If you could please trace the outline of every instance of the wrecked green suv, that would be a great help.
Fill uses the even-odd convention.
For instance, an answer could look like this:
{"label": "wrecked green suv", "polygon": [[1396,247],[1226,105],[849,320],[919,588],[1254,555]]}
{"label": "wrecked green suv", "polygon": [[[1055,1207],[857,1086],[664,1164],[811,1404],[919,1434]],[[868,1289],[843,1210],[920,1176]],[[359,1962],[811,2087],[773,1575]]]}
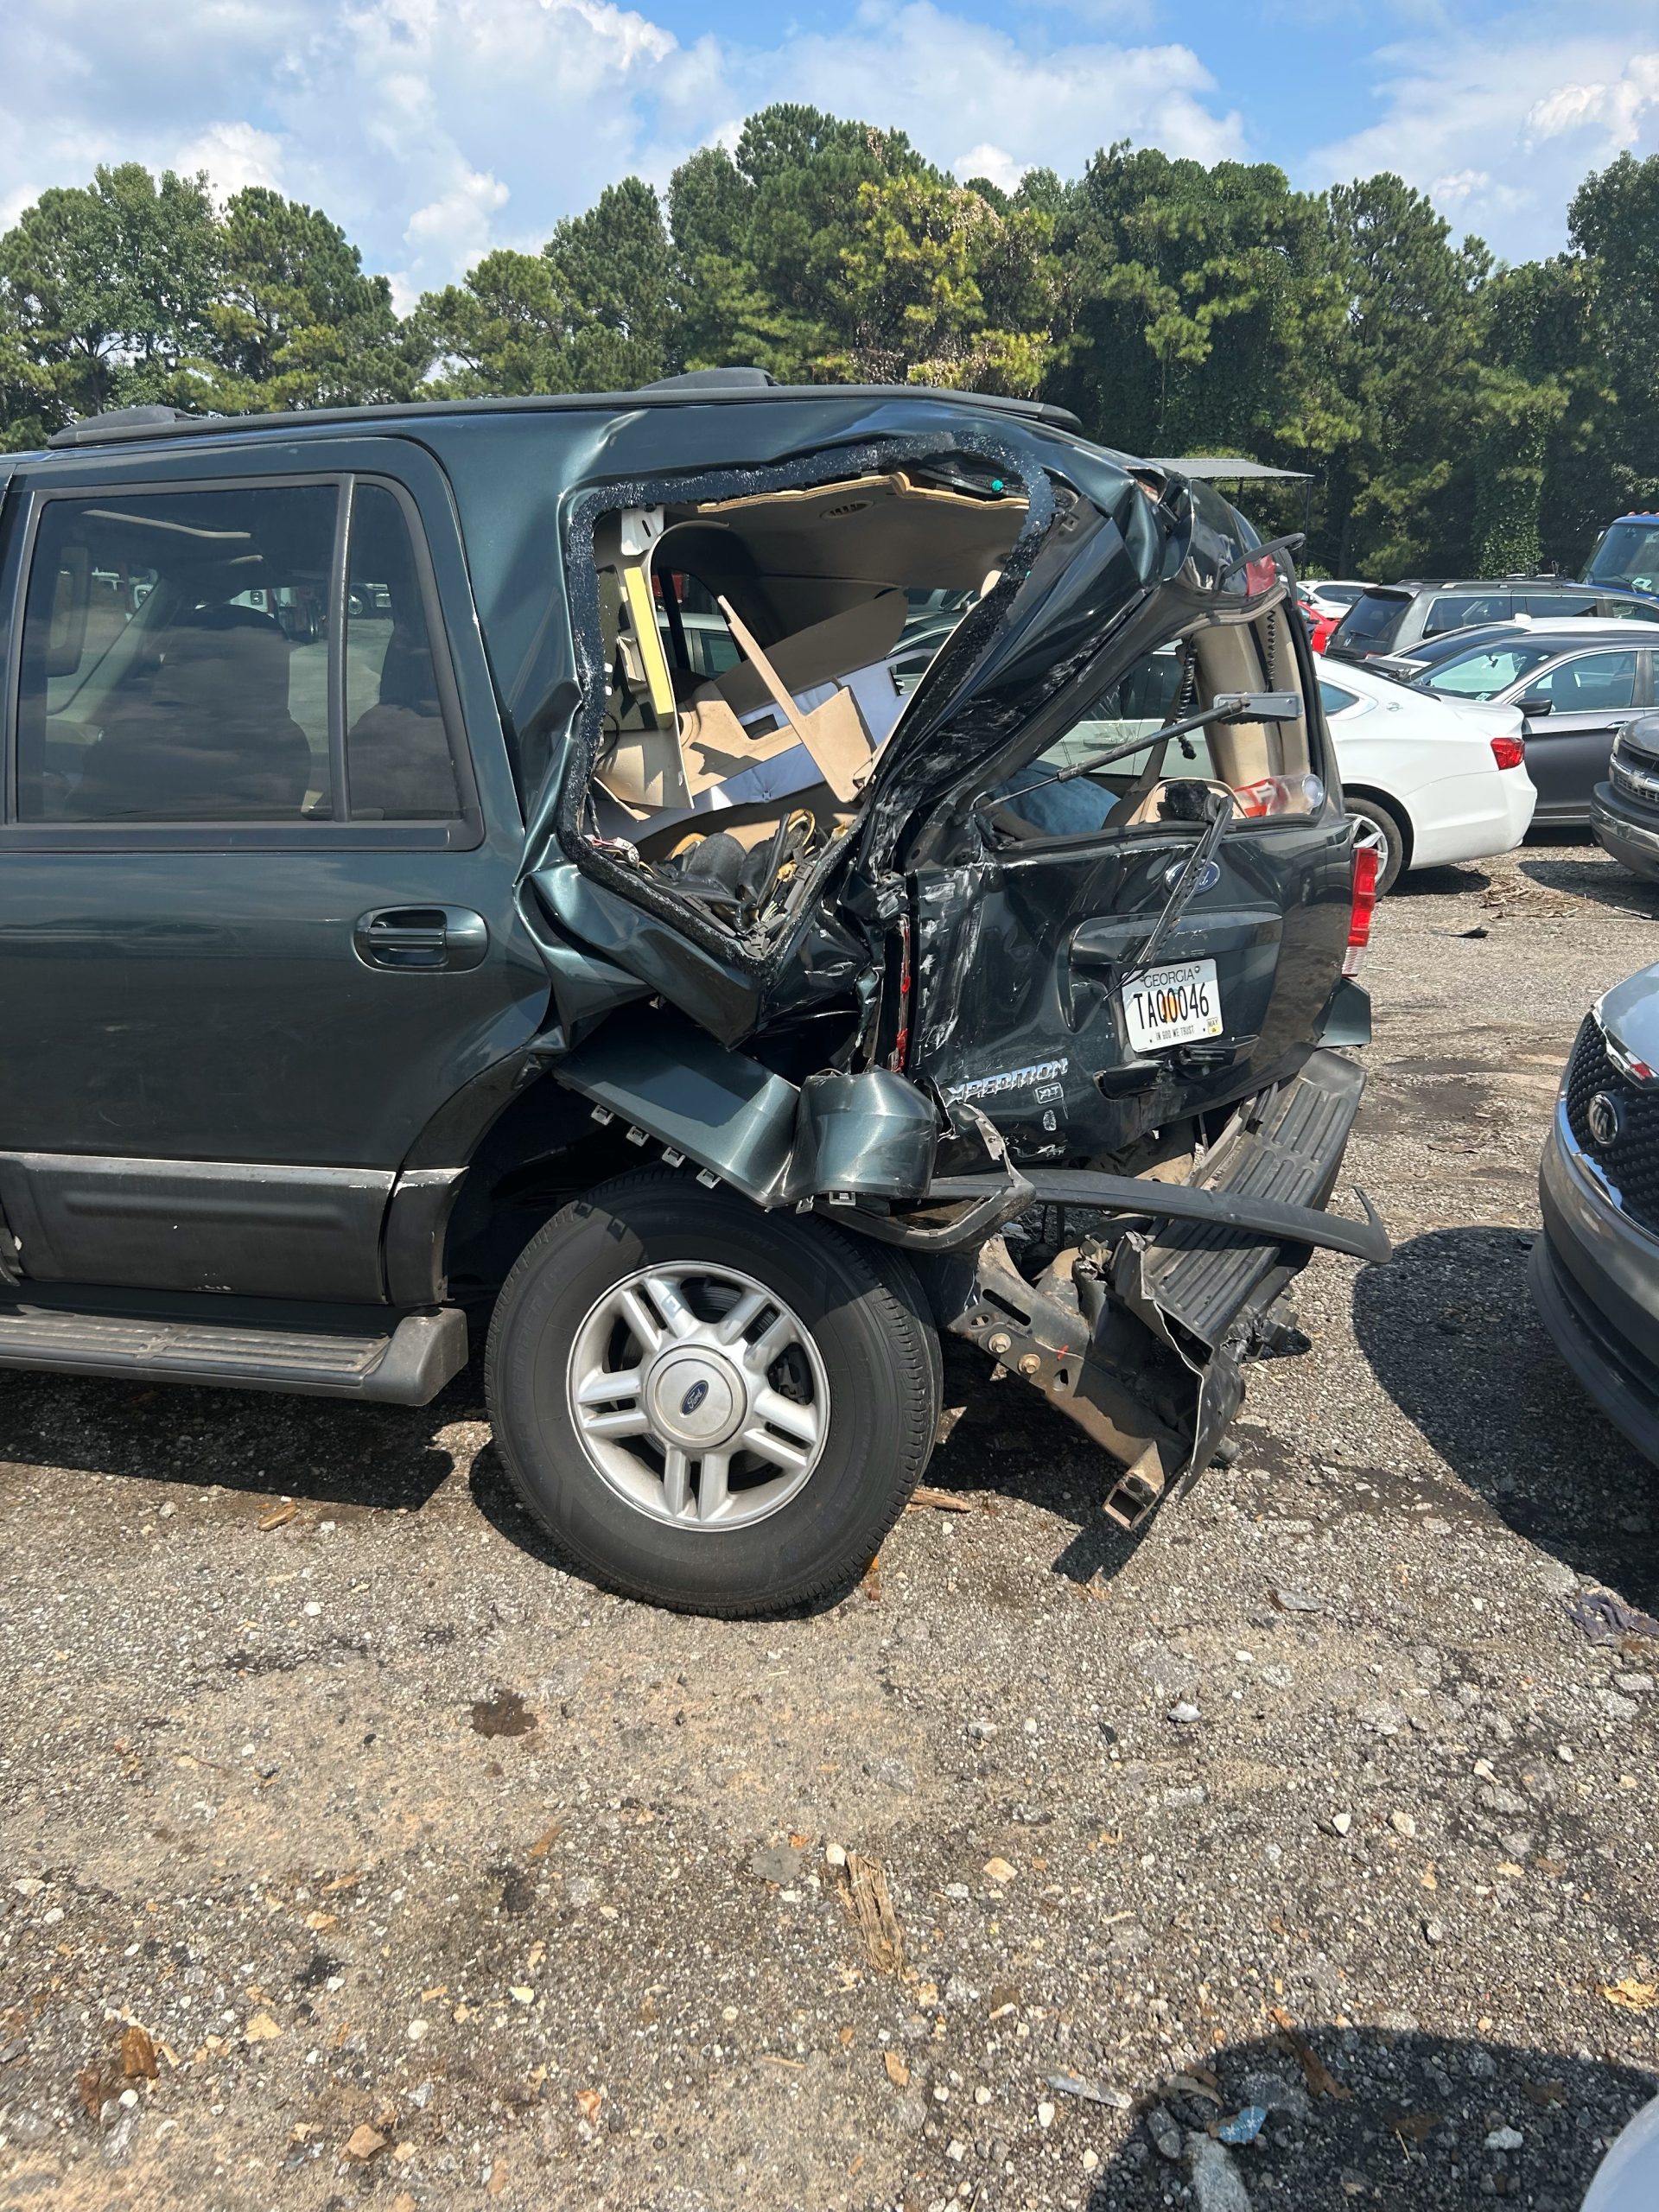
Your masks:
{"label": "wrecked green suv", "polygon": [[941,1332],[1023,1378],[1106,1448],[1105,1510],[1128,1526],[1211,1459],[1312,1248],[1382,1257],[1381,1228],[1326,1213],[1362,1079],[1328,1045],[1363,1041],[1364,999],[1351,982],[1372,883],[1344,812],[1287,562],[1205,486],[1092,446],[1056,410],[940,391],[773,386],[758,372],[717,372],[633,393],[205,421],[146,409],[74,425],[45,452],[0,458],[0,590],[7,634],[4,817],[0,825],[0,1364],[423,1403],[458,1372],[483,1331],[494,1433],[527,1508],[583,1569],[646,1599],[737,1613],[829,1591],[868,1561],[924,1469],[939,1420]]}

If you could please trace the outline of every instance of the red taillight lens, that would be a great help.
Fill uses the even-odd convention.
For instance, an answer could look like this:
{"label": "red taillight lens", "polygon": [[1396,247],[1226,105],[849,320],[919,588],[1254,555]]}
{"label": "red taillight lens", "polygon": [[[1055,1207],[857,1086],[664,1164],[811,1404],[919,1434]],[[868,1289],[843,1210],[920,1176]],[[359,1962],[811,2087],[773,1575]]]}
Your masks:
{"label": "red taillight lens", "polygon": [[1343,963],[1343,975],[1351,976],[1357,973],[1364,949],[1368,946],[1377,895],[1379,855],[1374,848],[1361,848],[1354,853],[1352,893],[1347,949]]}
{"label": "red taillight lens", "polygon": [[1525,750],[1524,740],[1521,736],[1505,735],[1493,738],[1491,741],[1491,750],[1499,771],[1520,767],[1523,764]]}

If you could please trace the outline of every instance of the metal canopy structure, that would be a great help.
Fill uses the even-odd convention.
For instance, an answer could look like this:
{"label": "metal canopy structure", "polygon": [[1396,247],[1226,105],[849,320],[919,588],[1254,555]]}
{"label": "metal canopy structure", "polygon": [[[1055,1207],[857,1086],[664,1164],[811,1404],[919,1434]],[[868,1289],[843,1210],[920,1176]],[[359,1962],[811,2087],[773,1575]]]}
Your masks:
{"label": "metal canopy structure", "polygon": [[1241,456],[1196,456],[1183,458],[1158,457],[1151,465],[1177,471],[1194,480],[1242,484],[1266,481],[1300,482],[1304,486],[1304,535],[1311,527],[1313,474],[1274,467]]}
{"label": "metal canopy structure", "polygon": [[1152,457],[1152,465],[1176,470],[1195,479],[1244,481],[1267,480],[1311,481],[1311,473],[1264,465],[1243,457],[1211,456]]}

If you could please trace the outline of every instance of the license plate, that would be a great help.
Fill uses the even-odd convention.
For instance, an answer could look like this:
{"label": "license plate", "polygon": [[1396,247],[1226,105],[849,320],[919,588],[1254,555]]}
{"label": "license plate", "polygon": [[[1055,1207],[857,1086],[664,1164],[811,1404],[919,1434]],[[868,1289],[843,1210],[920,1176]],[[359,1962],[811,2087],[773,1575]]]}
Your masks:
{"label": "license plate", "polygon": [[1220,1035],[1223,1030],[1216,963],[1208,959],[1154,968],[1123,989],[1121,995],[1130,1046],[1139,1052]]}

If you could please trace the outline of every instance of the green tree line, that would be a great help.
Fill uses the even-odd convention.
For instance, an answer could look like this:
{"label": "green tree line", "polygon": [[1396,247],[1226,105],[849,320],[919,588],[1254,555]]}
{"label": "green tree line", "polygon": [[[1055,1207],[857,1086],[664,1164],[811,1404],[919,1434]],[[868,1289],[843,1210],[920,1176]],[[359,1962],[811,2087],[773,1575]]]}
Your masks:
{"label": "green tree line", "polygon": [[[1311,563],[1333,573],[1502,572],[1548,561],[1576,569],[1599,524],[1626,506],[1659,505],[1659,160],[1622,156],[1574,194],[1565,253],[1507,268],[1475,238],[1456,238],[1428,199],[1389,174],[1304,194],[1272,164],[1203,163],[1113,144],[1071,181],[1039,168],[1010,195],[983,177],[959,184],[899,134],[785,104],[750,118],[733,149],[703,148],[675,170],[664,195],[630,177],[556,228],[539,253],[499,249],[399,316],[391,289],[327,214],[255,186],[216,204],[205,177],[102,167],[87,186],[49,189],[0,239],[0,446],[25,449],[76,416],[144,401],[226,413],[380,401],[628,387],[684,369],[752,362],[787,382],[911,381],[1039,397],[1074,409],[1092,436],[1143,455],[1233,452],[1313,475]],[[1266,493],[1254,503],[1270,522],[1299,523],[1301,496]]]}

